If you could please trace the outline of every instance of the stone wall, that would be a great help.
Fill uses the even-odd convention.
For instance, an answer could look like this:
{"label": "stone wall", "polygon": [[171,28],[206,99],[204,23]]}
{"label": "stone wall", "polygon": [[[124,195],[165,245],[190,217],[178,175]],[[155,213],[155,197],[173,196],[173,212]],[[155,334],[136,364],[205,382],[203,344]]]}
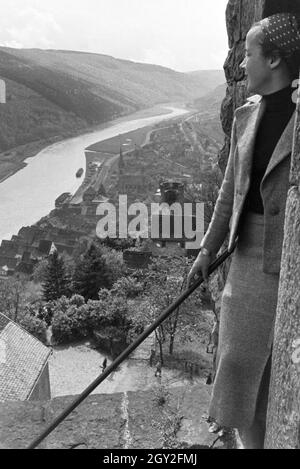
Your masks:
{"label": "stone wall", "polygon": [[[265,444],[265,449],[300,449],[300,358],[300,297],[299,293],[300,275],[300,149],[300,122],[299,118],[300,100],[298,95],[295,134],[291,163],[290,184],[287,201],[285,223],[285,233],[284,237],[277,310],[272,360],[272,369],[267,424],[267,434]],[[286,1],[285,7],[290,6],[292,11],[300,12],[300,0],[293,0],[293,2]]]}
{"label": "stone wall", "polygon": [[42,400],[47,400],[51,399],[50,379],[49,372],[49,364],[47,363],[35,386],[33,391],[29,398],[29,400],[33,401]]}
{"label": "stone wall", "polygon": [[252,24],[261,19],[263,10],[263,0],[229,0],[226,11],[226,21],[228,37],[229,52],[224,64],[224,69],[227,82],[227,89],[226,96],[222,104],[221,113],[221,119],[222,125],[225,135],[225,143],[219,157],[219,166],[224,174],[228,158],[230,146],[230,138],[234,112],[236,108],[244,104],[247,96],[246,89],[246,84],[244,71],[239,67],[244,58],[245,50],[245,42],[246,36]]}
{"label": "stone wall", "polygon": [[[116,449],[136,449],[185,448],[195,444],[205,447],[212,444],[216,439],[215,435],[209,433],[207,425],[203,418],[209,403],[209,388],[204,385],[196,385],[192,387],[175,387],[166,392],[163,387],[145,391],[93,395],[89,397],[78,407],[40,445],[39,449],[106,449],[110,451]],[[47,402],[9,402],[0,404],[0,448],[15,449],[24,449],[69,405],[74,401],[75,396],[66,396],[56,398]],[[181,424],[177,427],[177,417]],[[172,444],[173,435],[176,435]],[[165,404],[161,402],[162,397]]]}

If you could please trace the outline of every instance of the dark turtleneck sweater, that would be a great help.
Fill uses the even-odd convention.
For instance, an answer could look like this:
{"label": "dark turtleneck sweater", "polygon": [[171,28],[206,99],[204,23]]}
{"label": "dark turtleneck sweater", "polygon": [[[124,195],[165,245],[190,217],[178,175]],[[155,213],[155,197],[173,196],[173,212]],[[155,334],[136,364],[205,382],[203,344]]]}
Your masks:
{"label": "dark turtleneck sweater", "polygon": [[263,96],[266,104],[266,108],[258,129],[254,148],[250,187],[245,201],[244,210],[262,214],[264,213],[264,209],[260,191],[260,185],[267,168],[269,162],[277,144],[291,117],[295,109],[296,105],[292,100],[292,94],[294,90],[291,85],[272,94]]}

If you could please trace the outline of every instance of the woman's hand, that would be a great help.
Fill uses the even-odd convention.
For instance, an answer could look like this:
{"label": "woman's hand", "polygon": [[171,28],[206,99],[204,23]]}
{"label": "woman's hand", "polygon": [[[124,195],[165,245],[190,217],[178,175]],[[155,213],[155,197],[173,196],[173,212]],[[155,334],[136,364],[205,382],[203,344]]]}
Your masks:
{"label": "woman's hand", "polygon": [[208,269],[213,257],[212,254],[204,254],[200,252],[193,265],[188,275],[187,280],[187,288],[189,288],[192,284],[194,280],[194,277],[200,273],[201,273],[204,280],[205,281],[209,280],[208,279]]}

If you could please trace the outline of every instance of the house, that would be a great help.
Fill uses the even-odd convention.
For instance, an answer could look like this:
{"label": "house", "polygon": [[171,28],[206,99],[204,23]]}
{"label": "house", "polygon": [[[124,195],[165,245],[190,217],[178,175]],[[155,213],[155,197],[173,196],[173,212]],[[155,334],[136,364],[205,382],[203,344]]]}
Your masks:
{"label": "house", "polygon": [[31,276],[33,274],[35,266],[36,266],[38,262],[39,261],[35,259],[31,259],[27,261],[21,261],[17,266],[15,270],[16,273],[20,273],[22,274]]}
{"label": "house", "polygon": [[30,262],[31,258],[31,252],[29,251],[24,251],[21,259],[21,262],[25,262],[26,263]]}
{"label": "house", "polygon": [[74,249],[74,247],[65,244],[59,243],[55,243],[55,247],[57,250],[59,254],[61,254],[65,253],[71,256],[72,256]]}
{"label": "house", "polygon": [[18,254],[18,249],[14,246],[1,246],[0,249],[0,256],[8,257],[13,258]]}
{"label": "house", "polygon": [[144,192],[148,190],[149,183],[148,185],[147,179],[144,175],[138,174],[121,174],[119,180],[119,192],[122,194],[126,194],[128,195],[138,193],[146,193]]}
{"label": "house", "polygon": [[24,227],[19,230],[18,235],[20,237],[29,245],[32,245],[38,232],[41,231],[38,227],[32,226],[28,227]]}
{"label": "house", "polygon": [[[12,275],[14,272],[16,268],[19,261],[19,259],[12,257],[4,256],[0,255],[0,267],[2,270],[2,275],[6,276]],[[4,271],[6,271],[6,275],[5,275]]]}
{"label": "house", "polygon": [[1,245],[1,247],[3,250],[10,251],[15,249],[15,243],[13,241],[9,240],[2,240]]}
{"label": "house", "polygon": [[49,240],[43,239],[35,243],[26,250],[31,253],[31,258],[37,260],[41,260],[47,258],[51,253],[54,247],[53,241]]}
{"label": "house", "polygon": [[30,334],[0,312],[0,402],[12,401],[39,400],[46,400],[51,399],[48,361],[51,354],[51,350]]}
{"label": "house", "polygon": [[[195,240],[196,235],[197,221],[195,214],[195,203],[190,207],[193,211],[185,213],[185,204],[191,202],[189,196],[185,194],[185,187],[183,183],[177,180],[167,180],[160,183],[160,189],[155,195],[156,199],[160,196],[160,206],[151,212],[151,233],[152,239],[160,243],[163,247],[170,246],[170,243],[180,244],[183,249],[187,241],[191,242]],[[164,204],[170,207],[170,212],[166,211],[166,207],[163,207]]]}
{"label": "house", "polygon": [[5,279],[10,276],[13,276],[14,274],[14,270],[10,269],[9,269],[7,265],[3,266],[0,266],[0,277],[1,279]]}
{"label": "house", "polygon": [[[28,244],[23,238],[14,235],[12,238],[12,242],[13,242],[18,254],[21,254],[22,256],[23,251],[27,249],[28,248]],[[1,247],[0,250],[2,249]]]}
{"label": "house", "polygon": [[85,193],[83,197],[83,200],[81,208],[81,215],[87,218],[94,219],[96,216],[97,209],[99,205],[100,204],[109,202],[109,198],[98,193],[91,186]]}
{"label": "house", "polygon": [[44,239],[40,240],[38,250],[39,254],[43,257],[48,257],[53,247],[53,244],[51,240],[47,240]]}
{"label": "house", "polygon": [[55,207],[58,208],[64,205],[67,205],[70,201],[72,197],[72,194],[70,193],[62,193],[55,201]]}

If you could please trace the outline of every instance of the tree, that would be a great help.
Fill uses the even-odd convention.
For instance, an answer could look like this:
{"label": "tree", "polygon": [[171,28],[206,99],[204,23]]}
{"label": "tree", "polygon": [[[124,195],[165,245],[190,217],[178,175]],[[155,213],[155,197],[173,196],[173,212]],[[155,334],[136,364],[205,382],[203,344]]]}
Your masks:
{"label": "tree", "polygon": [[90,299],[94,300],[98,299],[98,293],[101,288],[108,288],[111,286],[110,273],[104,258],[101,248],[97,246],[93,241],[83,257],[76,262],[73,278],[73,292],[83,296],[87,302]]}
{"label": "tree", "polygon": [[8,316],[12,319],[17,322],[19,313],[24,306],[25,296],[25,292],[27,283],[25,278],[21,276],[22,277],[12,277],[6,280],[0,281],[0,311],[4,314]]}
{"label": "tree", "polygon": [[63,259],[59,256],[57,251],[54,251],[48,258],[48,263],[45,269],[44,274],[44,280],[42,284],[43,290],[43,297],[45,301],[49,301],[58,299],[63,296],[69,296],[70,292],[70,286],[69,279],[67,275]]}
{"label": "tree", "polygon": [[103,256],[109,271],[111,282],[112,284],[118,281],[125,273],[125,267],[123,259],[123,255],[122,252],[116,250],[108,247],[102,244],[101,248]]}
{"label": "tree", "polygon": [[[158,318],[178,297],[184,288],[184,282],[191,267],[191,260],[186,258],[170,256],[166,259],[161,258],[153,262],[145,276],[144,287],[147,304],[143,311],[143,315],[147,316],[148,325]],[[185,342],[189,340],[192,332],[201,335],[203,332],[203,322],[197,321],[199,323],[191,325],[191,315],[196,306],[198,311],[201,300],[201,293],[199,289],[191,296],[155,330],[156,339],[159,345],[161,362],[163,363],[163,345],[168,338],[168,349],[171,356],[173,353],[176,334],[180,331],[180,341]]]}
{"label": "tree", "polygon": [[34,269],[33,275],[33,279],[35,283],[43,282],[43,281],[45,278],[45,274],[47,270],[48,263],[48,259],[46,258],[37,263]]}

